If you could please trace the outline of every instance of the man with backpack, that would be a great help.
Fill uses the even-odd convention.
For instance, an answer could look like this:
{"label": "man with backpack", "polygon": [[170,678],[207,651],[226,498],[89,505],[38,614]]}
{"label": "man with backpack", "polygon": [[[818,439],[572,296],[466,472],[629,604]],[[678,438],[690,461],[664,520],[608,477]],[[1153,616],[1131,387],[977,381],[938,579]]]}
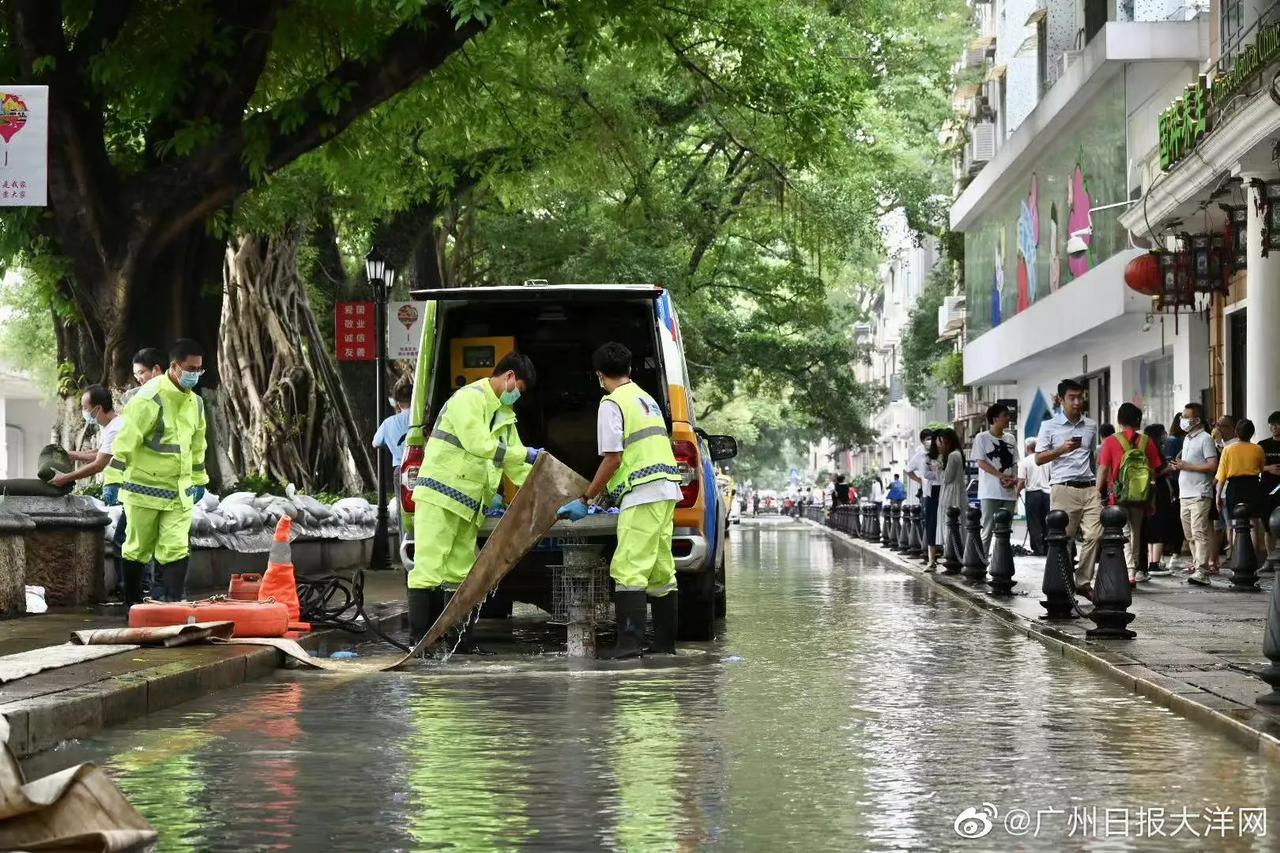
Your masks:
{"label": "man with backpack", "polygon": [[1109,497],[1109,504],[1123,508],[1128,516],[1126,527],[1128,539],[1125,553],[1131,587],[1150,578],[1144,569],[1139,573],[1143,519],[1152,506],[1155,478],[1163,466],[1163,461],[1157,448],[1141,430],[1142,411],[1133,403],[1125,403],[1120,406],[1117,416],[1119,431],[1103,441],[1098,460],[1097,487],[1104,500]]}

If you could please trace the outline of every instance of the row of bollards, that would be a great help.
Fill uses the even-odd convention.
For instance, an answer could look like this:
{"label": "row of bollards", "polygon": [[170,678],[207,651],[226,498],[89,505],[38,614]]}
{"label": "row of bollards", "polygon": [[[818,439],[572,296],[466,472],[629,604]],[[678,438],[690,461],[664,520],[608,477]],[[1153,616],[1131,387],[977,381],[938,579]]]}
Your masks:
{"label": "row of bollards", "polygon": [[[1133,597],[1125,554],[1127,513],[1119,507],[1106,507],[1102,513],[1102,544],[1099,564],[1093,580],[1093,609],[1085,615],[1076,606],[1075,572],[1066,531],[1070,520],[1060,509],[1047,514],[1046,559],[1042,585],[1044,619],[1054,621],[1086,615],[1096,626],[1085,632],[1090,639],[1132,639],[1137,635],[1128,627],[1136,615],[1129,612]],[[989,584],[991,595],[1010,596],[1016,584],[1011,543],[1012,517],[1006,509],[996,510],[992,520],[992,550],[989,564],[983,547],[981,510],[970,507],[965,515],[962,537],[960,508],[948,507],[945,515],[946,534],[942,557],[943,575],[961,575],[965,583],[974,586]],[[867,503],[834,508],[827,523],[836,530],[912,557],[927,556],[923,507]],[[1259,592],[1259,571],[1274,575],[1280,570],[1280,508],[1273,512],[1267,522],[1275,544],[1261,566],[1252,539],[1250,508],[1240,503],[1233,514],[1234,540],[1229,591]],[[1270,663],[1257,673],[1272,689],[1257,699],[1259,704],[1280,706],[1280,584],[1273,581],[1262,650]]]}

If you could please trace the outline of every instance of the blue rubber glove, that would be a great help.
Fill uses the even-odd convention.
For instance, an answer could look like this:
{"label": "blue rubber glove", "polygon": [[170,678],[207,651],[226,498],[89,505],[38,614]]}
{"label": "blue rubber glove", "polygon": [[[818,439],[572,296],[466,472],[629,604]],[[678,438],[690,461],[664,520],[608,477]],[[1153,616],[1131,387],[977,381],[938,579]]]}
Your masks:
{"label": "blue rubber glove", "polygon": [[566,518],[576,522],[587,516],[588,512],[588,508],[584,500],[580,498],[566,504],[559,509],[557,513],[557,518]]}
{"label": "blue rubber glove", "polygon": [[498,510],[504,508],[504,502],[502,494],[495,494],[490,502],[489,509],[492,510]]}
{"label": "blue rubber glove", "polygon": [[526,450],[526,462],[531,465],[535,462],[539,455],[544,452],[541,448],[528,447]]}
{"label": "blue rubber glove", "polygon": [[206,490],[204,486],[194,486],[192,494],[193,503],[199,503],[206,494]]}

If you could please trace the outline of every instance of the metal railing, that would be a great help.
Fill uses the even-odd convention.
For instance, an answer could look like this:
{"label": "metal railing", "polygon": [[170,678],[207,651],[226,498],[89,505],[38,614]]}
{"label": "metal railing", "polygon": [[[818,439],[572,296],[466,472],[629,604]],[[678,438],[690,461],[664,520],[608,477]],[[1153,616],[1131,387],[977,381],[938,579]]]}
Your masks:
{"label": "metal railing", "polygon": [[1262,28],[1280,21],[1280,2],[1275,2],[1247,26],[1241,28],[1234,33],[1220,32],[1219,58],[1211,70],[1214,77],[1228,74],[1241,54],[1251,46]]}

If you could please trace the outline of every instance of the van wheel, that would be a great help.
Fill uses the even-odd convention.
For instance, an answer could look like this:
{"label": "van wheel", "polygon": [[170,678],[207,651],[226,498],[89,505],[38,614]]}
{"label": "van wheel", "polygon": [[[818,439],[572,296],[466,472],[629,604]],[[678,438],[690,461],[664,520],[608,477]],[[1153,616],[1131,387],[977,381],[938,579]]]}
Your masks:
{"label": "van wheel", "polygon": [[709,570],[692,575],[683,575],[678,577],[679,610],[678,623],[678,635],[680,640],[706,641],[714,639],[715,633],[716,603],[715,574]]}

